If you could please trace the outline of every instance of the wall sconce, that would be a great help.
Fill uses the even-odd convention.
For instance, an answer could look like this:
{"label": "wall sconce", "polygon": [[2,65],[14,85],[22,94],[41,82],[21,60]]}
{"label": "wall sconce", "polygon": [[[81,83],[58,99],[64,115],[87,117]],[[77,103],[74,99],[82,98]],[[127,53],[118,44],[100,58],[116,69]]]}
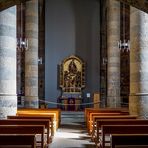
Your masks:
{"label": "wall sconce", "polygon": [[38,58],[38,64],[43,64],[42,59],[42,57]]}
{"label": "wall sconce", "polygon": [[90,93],[86,93],[86,97],[89,98],[91,97],[91,94]]}
{"label": "wall sconce", "polygon": [[130,41],[128,39],[127,43],[125,39],[122,43],[121,39],[118,43],[118,47],[120,50],[124,52],[124,51],[129,52],[130,48]]}
{"label": "wall sconce", "polygon": [[103,65],[106,65],[107,63],[107,58],[105,57],[103,57],[102,61],[103,59]]}
{"label": "wall sconce", "polygon": [[24,39],[20,37],[21,38],[17,39],[17,47],[18,51],[22,51],[21,52],[29,50],[28,49],[28,40],[29,39],[25,38]]}

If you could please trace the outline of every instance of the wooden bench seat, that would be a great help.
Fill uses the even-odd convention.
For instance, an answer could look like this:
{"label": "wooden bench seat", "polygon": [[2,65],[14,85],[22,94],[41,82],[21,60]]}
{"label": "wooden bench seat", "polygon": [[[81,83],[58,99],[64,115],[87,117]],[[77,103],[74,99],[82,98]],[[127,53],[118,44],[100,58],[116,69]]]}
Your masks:
{"label": "wooden bench seat", "polygon": [[59,126],[61,121],[61,110],[57,108],[51,108],[45,109],[39,108],[41,109],[29,108],[24,109],[26,108],[21,108],[23,109],[18,109],[17,111],[17,115],[24,114],[31,114],[46,115],[54,115],[54,122],[56,122],[56,130]]}
{"label": "wooden bench seat", "polygon": [[97,109],[93,108],[85,108],[85,114],[84,112],[85,118],[86,123],[88,119],[89,120],[90,113],[122,113],[120,112],[127,114],[129,114],[129,110],[126,108],[101,108]]}
{"label": "wooden bench seat", "polygon": [[41,119],[3,119],[1,120],[0,121],[0,125],[44,125],[46,130],[47,130],[47,137],[46,135],[47,139],[48,140],[46,140],[48,144],[49,144],[53,135],[53,133],[51,133],[50,127],[51,129],[50,124],[51,124],[49,120],[45,119],[39,120]]}
{"label": "wooden bench seat", "polygon": [[100,144],[99,147],[104,148],[105,148],[105,142],[106,144],[105,140],[105,136],[107,135],[118,134],[148,134],[148,125],[103,125],[101,128],[101,135],[100,139],[102,139],[99,144]]}
{"label": "wooden bench seat", "polygon": [[54,116],[52,115],[48,116],[50,115],[46,116],[38,115],[30,115],[26,114],[28,115],[24,114],[23,115],[11,116],[7,116],[8,119],[34,119],[45,120],[49,120],[50,122],[51,135],[53,136],[56,131],[56,127],[55,127],[53,119],[54,119]]}
{"label": "wooden bench seat", "polygon": [[141,125],[139,124],[144,125],[148,125],[148,120],[142,119],[104,119],[100,120],[97,120],[96,123],[96,129],[93,133],[93,135],[92,135],[94,140],[96,143],[96,145],[99,141],[99,138],[101,126],[106,125]]}
{"label": "wooden bench seat", "polygon": [[27,146],[30,146],[30,148],[36,148],[36,139],[35,134],[0,134],[0,147],[5,146],[14,146],[12,147],[17,146],[24,146],[24,148]]}
{"label": "wooden bench seat", "polygon": [[44,143],[44,137],[45,129],[44,125],[0,125],[0,132],[1,136],[3,134],[15,135],[14,134],[18,135],[16,134],[40,134],[41,136],[41,148],[44,148],[46,145],[46,143]]}
{"label": "wooden bench seat", "polygon": [[[117,109],[113,108],[101,108],[97,109],[91,108],[86,108],[85,111],[85,118],[88,131],[88,134],[92,125],[92,121],[94,121],[92,119],[95,114],[104,114],[105,115],[106,114],[114,114],[115,115],[116,114],[129,115],[129,112],[127,108],[126,109],[124,108],[115,108]],[[100,115],[102,116],[104,115],[102,115]]]}
{"label": "wooden bench seat", "polygon": [[[91,135],[93,141],[97,142],[97,138],[98,139],[96,135],[98,135],[99,134],[100,124],[99,125],[100,122],[106,120],[106,121],[110,121],[114,120],[112,121],[120,120],[118,121],[122,120],[120,121],[125,120],[134,120],[134,121],[139,117],[135,115],[119,115],[121,116],[118,115],[116,116],[106,116],[102,117],[98,116],[93,116],[92,130]],[[115,124],[117,125],[117,121]]]}
{"label": "wooden bench seat", "polygon": [[122,148],[125,148],[125,146],[141,146],[139,147],[143,146],[147,146],[148,148],[148,134],[112,134],[111,137],[111,148],[116,148],[118,146],[122,146]]}
{"label": "wooden bench seat", "polygon": [[29,113],[25,112],[27,113],[22,113],[15,115],[18,116],[41,116],[45,117],[43,116],[47,117],[51,117],[54,119],[52,119],[54,130],[55,132],[58,128],[58,123],[56,119],[56,113],[40,113],[34,112],[36,113],[32,112],[27,112]]}
{"label": "wooden bench seat", "polygon": [[93,125],[94,127],[96,118],[102,116],[100,117],[107,116],[123,116],[121,115],[125,116],[123,115],[130,116],[126,114],[121,112],[117,112],[115,113],[90,113],[89,119],[90,120],[86,122],[88,122],[87,125],[88,123],[87,128],[88,126],[87,130],[88,128],[88,132],[90,135],[93,129]]}
{"label": "wooden bench seat", "polygon": [[126,120],[131,119],[135,119],[133,120],[137,119],[138,116],[134,115],[119,115],[115,116],[93,116],[93,125],[91,126],[93,126],[91,135],[93,142],[94,140],[97,144],[98,140],[98,134],[97,132],[97,137],[95,137],[95,130],[100,128],[97,128],[97,122],[101,121],[102,120],[106,120],[104,119],[108,120],[107,119],[111,120],[115,120],[119,119],[123,120],[124,118]]}

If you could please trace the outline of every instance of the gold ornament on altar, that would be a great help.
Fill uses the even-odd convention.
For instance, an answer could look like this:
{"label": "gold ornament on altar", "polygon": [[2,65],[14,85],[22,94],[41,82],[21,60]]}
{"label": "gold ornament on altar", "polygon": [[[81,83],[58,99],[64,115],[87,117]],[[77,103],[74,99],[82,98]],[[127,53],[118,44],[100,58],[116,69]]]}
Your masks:
{"label": "gold ornament on altar", "polygon": [[83,61],[79,58],[75,56],[71,56],[63,60],[61,65],[60,66],[60,87],[61,87],[63,92],[70,93],[81,93],[82,88],[86,87],[85,86],[85,65]]}

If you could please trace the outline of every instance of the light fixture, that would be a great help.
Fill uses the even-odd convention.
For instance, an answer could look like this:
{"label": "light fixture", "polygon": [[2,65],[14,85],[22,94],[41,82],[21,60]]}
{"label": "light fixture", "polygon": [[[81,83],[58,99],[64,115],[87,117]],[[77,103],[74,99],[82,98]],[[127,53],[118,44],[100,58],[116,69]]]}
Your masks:
{"label": "light fixture", "polygon": [[107,58],[108,57],[104,57],[102,58],[103,62],[103,65],[106,65],[108,61]]}
{"label": "light fixture", "polygon": [[24,39],[20,37],[20,38],[17,39],[17,47],[18,51],[22,52],[28,50],[28,40],[29,39],[25,38]]}
{"label": "light fixture", "polygon": [[130,48],[130,41],[128,39],[126,42],[125,38],[122,42],[121,39],[118,43],[118,47],[121,51],[125,52],[123,51],[129,52]]}
{"label": "light fixture", "polygon": [[17,45],[17,51],[19,52],[23,52],[28,50],[28,40],[25,36],[25,3],[19,3],[21,4],[17,6],[17,12],[18,10],[17,15],[17,20],[18,18],[17,23],[18,27],[17,28],[17,37],[16,41]]}
{"label": "light fixture", "polygon": [[38,58],[38,64],[43,64],[42,59],[42,57]]}
{"label": "light fixture", "polygon": [[122,35],[122,40],[118,41],[118,48],[123,52],[129,52],[130,50],[130,42],[127,38],[126,33],[126,26],[127,28],[126,23],[126,16],[125,15],[126,11],[125,13],[126,7],[125,9],[125,4],[123,4],[123,8],[122,12],[123,10],[122,15],[122,24],[123,22],[122,27],[122,31],[123,37]]}

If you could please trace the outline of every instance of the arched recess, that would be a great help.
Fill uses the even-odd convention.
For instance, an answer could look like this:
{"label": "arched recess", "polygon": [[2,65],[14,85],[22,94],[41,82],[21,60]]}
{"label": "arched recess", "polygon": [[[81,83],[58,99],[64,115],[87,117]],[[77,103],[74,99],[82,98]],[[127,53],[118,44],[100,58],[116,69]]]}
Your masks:
{"label": "arched recess", "polygon": [[28,1],[30,0],[1,0],[0,3],[0,11],[1,11],[8,8],[13,6],[16,5],[17,5],[24,2]]}
{"label": "arched recess", "polygon": [[122,2],[122,3],[130,5],[138,9],[147,13],[148,13],[148,1],[146,0],[136,0],[138,1],[134,0],[116,0],[121,2]]}

